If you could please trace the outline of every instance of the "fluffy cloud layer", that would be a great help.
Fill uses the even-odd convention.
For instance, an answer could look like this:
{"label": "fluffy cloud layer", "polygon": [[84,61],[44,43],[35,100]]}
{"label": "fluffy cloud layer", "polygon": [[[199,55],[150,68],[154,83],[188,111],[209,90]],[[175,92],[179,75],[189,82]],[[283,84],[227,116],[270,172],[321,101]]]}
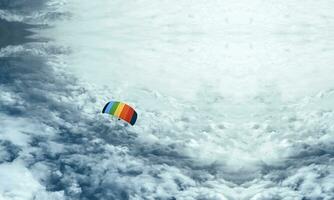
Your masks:
{"label": "fluffy cloud layer", "polygon": [[[181,98],[173,92],[153,89],[144,84],[137,87],[132,87],[136,82],[130,82],[130,86],[116,80],[103,87],[89,84],[68,71],[78,62],[69,62],[69,55],[76,54],[72,49],[48,42],[6,47],[0,50],[0,199],[177,199],[201,199],[205,200],[238,199],[248,200],[291,199],[333,199],[334,195],[334,128],[333,124],[334,116],[333,107],[334,91],[325,89],[315,95],[307,95],[296,100],[286,101],[279,87],[264,85],[253,95],[240,96],[241,100],[235,101],[211,86],[197,83],[189,98]],[[109,98],[129,99],[136,107],[140,117],[136,126],[130,127],[99,113]],[[152,88],[164,88],[165,83],[157,84]],[[94,52],[98,55],[99,50],[92,47]],[[11,12],[6,11],[6,16],[11,16]],[[16,16],[25,16],[18,12]],[[22,17],[25,21],[31,19]],[[154,75],[155,71],[148,70]],[[48,6],[55,5],[49,2]]]}

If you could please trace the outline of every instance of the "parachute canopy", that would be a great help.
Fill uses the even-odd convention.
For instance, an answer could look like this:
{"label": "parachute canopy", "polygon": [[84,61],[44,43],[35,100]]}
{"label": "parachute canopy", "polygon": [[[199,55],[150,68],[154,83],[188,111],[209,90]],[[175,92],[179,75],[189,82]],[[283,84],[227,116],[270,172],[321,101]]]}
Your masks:
{"label": "parachute canopy", "polygon": [[102,113],[106,113],[117,117],[120,119],[122,119],[132,125],[134,125],[137,119],[137,114],[135,110],[133,108],[126,104],[121,102],[115,101],[109,101],[104,107],[102,111]]}

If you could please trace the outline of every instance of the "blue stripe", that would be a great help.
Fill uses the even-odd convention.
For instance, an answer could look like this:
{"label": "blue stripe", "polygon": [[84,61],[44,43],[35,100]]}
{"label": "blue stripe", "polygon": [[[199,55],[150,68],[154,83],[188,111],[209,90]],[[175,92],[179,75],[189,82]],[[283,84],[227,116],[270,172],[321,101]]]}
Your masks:
{"label": "blue stripe", "polygon": [[105,113],[110,113],[110,111],[114,103],[115,102],[109,102],[109,103],[105,111]]}

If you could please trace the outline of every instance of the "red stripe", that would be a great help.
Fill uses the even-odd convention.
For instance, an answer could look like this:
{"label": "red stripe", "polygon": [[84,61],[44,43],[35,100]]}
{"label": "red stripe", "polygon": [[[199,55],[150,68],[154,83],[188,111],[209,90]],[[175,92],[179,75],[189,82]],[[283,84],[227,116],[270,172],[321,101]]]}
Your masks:
{"label": "red stripe", "polygon": [[124,120],[130,123],[134,112],[134,109],[130,107],[129,108],[127,114],[124,118]]}
{"label": "red stripe", "polygon": [[130,107],[129,106],[125,104],[121,113],[119,117],[119,118],[124,119],[126,118],[128,112]]}

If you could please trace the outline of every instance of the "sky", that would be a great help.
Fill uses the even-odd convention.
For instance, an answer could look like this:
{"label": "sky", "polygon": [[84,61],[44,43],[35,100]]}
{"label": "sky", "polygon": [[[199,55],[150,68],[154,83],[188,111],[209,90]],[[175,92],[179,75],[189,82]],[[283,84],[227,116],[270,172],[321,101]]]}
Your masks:
{"label": "sky", "polygon": [[[89,200],[139,200],[143,199],[174,200],[328,200],[334,199],[334,61],[333,57],[334,47],[334,3],[329,0],[283,1],[242,0],[182,1],[115,0],[111,1],[65,0],[15,0],[0,2],[0,200],[52,199]],[[100,112],[109,100],[123,101],[134,107],[139,115],[134,127]]]}

